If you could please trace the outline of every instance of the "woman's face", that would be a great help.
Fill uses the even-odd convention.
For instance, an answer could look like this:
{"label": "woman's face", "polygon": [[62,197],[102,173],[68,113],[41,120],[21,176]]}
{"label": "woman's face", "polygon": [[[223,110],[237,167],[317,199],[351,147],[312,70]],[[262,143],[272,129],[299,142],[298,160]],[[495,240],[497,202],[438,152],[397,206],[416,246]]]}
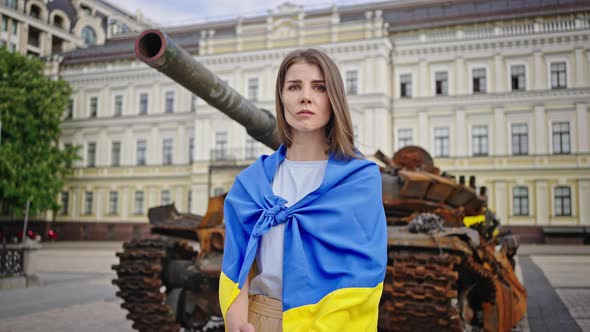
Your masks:
{"label": "woman's face", "polygon": [[282,100],[285,110],[285,117],[287,122],[292,128],[291,132],[294,136],[302,133],[306,134],[320,132],[325,137],[324,128],[330,119],[332,111],[323,75],[318,65],[299,62],[290,66],[286,73],[282,93]]}

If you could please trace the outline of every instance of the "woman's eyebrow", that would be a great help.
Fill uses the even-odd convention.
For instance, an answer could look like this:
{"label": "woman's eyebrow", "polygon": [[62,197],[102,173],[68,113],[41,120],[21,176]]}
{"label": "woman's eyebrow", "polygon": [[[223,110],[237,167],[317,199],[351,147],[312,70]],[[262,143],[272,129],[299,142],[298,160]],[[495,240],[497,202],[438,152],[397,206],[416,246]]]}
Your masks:
{"label": "woman's eyebrow", "polygon": [[[296,79],[298,80],[290,80],[285,83],[300,83],[303,81]],[[325,83],[325,81],[323,80],[312,80],[312,83]]]}

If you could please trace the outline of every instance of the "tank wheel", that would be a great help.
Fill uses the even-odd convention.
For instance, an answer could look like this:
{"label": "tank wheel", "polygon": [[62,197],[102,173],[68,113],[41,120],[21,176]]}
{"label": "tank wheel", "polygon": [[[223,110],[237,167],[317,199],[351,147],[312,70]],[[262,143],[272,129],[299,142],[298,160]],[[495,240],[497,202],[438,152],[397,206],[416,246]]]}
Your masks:
{"label": "tank wheel", "polygon": [[445,331],[460,332],[464,331],[464,327],[459,306],[457,284],[458,276],[457,267],[461,262],[462,257],[459,253],[447,252],[441,255],[437,252],[412,251],[411,249],[405,249],[393,248],[389,253],[390,263],[387,270],[382,299],[380,304],[379,327],[379,332],[402,331]]}
{"label": "tank wheel", "polygon": [[186,316],[186,310],[183,299],[191,293],[177,288],[168,289],[163,282],[162,274],[167,260],[174,259],[192,260],[197,254],[186,240],[171,240],[161,237],[155,237],[126,242],[123,244],[124,251],[116,253],[120,261],[119,265],[113,265],[112,269],[117,272],[117,278],[112,281],[120,290],[115,294],[124,301],[120,306],[128,311],[127,318],[133,322],[133,328],[141,332],[157,332],[204,331],[211,332],[222,331],[223,327],[219,328],[215,324],[211,325],[211,319],[216,320],[216,318],[203,317],[201,321],[192,320],[192,328],[184,329],[177,321],[178,314]]}

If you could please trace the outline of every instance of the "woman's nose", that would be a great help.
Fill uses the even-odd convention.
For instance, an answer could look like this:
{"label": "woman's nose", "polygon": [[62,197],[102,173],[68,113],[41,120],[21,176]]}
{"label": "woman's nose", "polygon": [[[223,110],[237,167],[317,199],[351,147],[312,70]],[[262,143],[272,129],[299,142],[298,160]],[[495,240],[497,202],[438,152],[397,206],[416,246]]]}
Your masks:
{"label": "woman's nose", "polygon": [[305,88],[304,87],[301,91],[301,93],[300,100],[302,104],[311,103],[310,94],[309,90]]}

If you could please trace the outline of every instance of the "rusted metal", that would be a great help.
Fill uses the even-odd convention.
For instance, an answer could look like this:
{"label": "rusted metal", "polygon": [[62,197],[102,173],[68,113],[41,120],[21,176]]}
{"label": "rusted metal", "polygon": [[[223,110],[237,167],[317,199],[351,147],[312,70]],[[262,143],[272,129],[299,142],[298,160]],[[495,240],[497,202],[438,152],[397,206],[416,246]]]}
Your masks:
{"label": "rusted metal", "polygon": [[[514,274],[514,257],[519,242],[497,230],[498,223],[486,206],[485,189],[478,195],[475,190],[475,178],[470,178],[466,187],[464,177],[454,178],[440,172],[427,152],[420,147],[410,146],[401,149],[391,158],[381,153],[374,155],[381,163],[383,202],[388,224],[388,251],[389,259],[379,315],[379,331],[453,331],[480,330],[494,332],[508,332],[526,313],[526,291]],[[224,196],[210,199],[207,214],[203,217],[180,213],[170,206],[151,211],[150,220],[154,233],[176,237],[125,243],[124,252],[118,253],[120,264],[113,267],[119,277],[113,281],[120,289],[117,295],[124,300],[123,307],[129,311],[128,317],[139,331],[178,331],[181,327],[193,331],[223,329],[217,296],[218,277],[220,272],[224,237],[223,212]],[[148,29],[135,41],[138,58],[173,79],[210,104],[245,126],[250,135],[273,149],[278,147],[274,118],[269,112],[258,109],[172,42],[163,32]],[[418,220],[429,220],[421,212],[436,215],[436,227],[416,227]],[[198,241],[200,252],[192,251],[192,246],[178,238]],[[474,217],[479,221],[467,228],[464,217]]]}

